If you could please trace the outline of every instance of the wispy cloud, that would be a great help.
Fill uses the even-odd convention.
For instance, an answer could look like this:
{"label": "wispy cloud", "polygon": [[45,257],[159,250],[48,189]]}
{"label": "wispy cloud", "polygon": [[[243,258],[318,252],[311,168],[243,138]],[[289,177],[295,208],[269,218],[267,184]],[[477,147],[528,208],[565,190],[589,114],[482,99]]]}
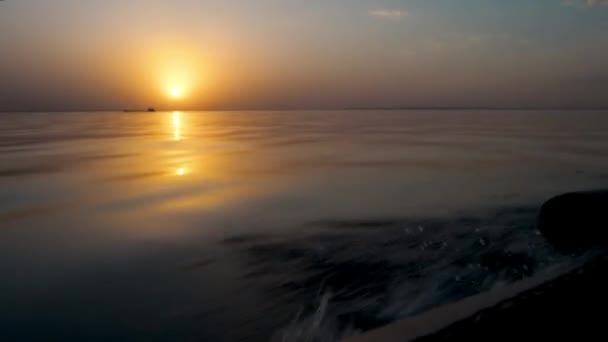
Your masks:
{"label": "wispy cloud", "polygon": [[408,12],[402,10],[390,9],[376,9],[378,10],[373,10],[369,11],[369,15],[372,16],[381,18],[392,19],[400,19],[408,15]]}
{"label": "wispy cloud", "polygon": [[566,6],[579,7],[583,7],[590,8],[600,6],[608,6],[608,0],[565,0],[561,3]]}
{"label": "wispy cloud", "polygon": [[590,7],[598,5],[608,5],[608,0],[583,0],[586,6]]}

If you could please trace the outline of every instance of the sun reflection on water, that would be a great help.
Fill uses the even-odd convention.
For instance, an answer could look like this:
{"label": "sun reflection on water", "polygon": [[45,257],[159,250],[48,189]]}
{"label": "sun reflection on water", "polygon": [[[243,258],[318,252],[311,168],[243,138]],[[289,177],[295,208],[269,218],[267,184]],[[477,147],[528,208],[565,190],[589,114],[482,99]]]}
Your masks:
{"label": "sun reflection on water", "polygon": [[175,111],[174,113],[173,111],[173,140],[178,141],[182,140],[181,127],[181,116],[180,112]]}
{"label": "sun reflection on water", "polygon": [[[173,111],[172,114],[172,118],[173,140],[176,141],[181,141],[182,139],[182,123],[181,112],[177,111]],[[174,174],[177,176],[184,176],[186,173],[186,168],[182,165],[175,170]],[[178,161],[180,164],[184,161]]]}

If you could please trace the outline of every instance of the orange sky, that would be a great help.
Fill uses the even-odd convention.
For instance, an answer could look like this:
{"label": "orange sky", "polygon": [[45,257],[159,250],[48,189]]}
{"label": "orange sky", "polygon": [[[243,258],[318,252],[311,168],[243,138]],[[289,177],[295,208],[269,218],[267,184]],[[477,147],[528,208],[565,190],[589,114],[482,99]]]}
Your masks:
{"label": "orange sky", "polygon": [[[604,36],[608,29],[608,7],[599,2],[544,0],[536,1],[463,0],[456,3],[420,1],[381,1],[261,0],[257,1],[153,0],[88,0],[14,1],[0,1],[0,41],[3,51],[0,61],[0,110],[109,110],[126,108],[209,109],[486,106],[493,107],[560,106],[589,107],[608,106],[602,91],[608,84],[608,44]],[[170,89],[179,89],[183,94],[179,100],[169,97]]]}

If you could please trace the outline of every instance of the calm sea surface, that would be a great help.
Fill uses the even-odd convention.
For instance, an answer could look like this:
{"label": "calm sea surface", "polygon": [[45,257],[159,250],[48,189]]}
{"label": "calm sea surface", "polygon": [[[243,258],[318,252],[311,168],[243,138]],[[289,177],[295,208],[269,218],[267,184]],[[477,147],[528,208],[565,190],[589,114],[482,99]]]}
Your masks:
{"label": "calm sea surface", "polygon": [[549,272],[571,260],[552,251],[535,229],[535,216],[542,201],[560,192],[608,187],[608,111],[341,111],[287,112],[250,112],[68,113],[0,113],[0,332],[2,341],[269,341],[297,341],[307,335],[330,341],[346,334],[371,329],[442,304],[543,272]]}

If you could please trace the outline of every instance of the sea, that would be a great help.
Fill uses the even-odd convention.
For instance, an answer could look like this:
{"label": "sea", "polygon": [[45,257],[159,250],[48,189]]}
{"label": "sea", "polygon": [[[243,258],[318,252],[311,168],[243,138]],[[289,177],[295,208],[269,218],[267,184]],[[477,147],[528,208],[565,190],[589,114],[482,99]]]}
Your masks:
{"label": "sea", "polygon": [[0,340],[6,341],[337,341],[438,307],[533,276],[555,272],[577,261],[580,255],[566,255],[547,244],[535,224],[540,205],[552,196],[571,191],[608,188],[608,111],[543,110],[347,110],[343,111],[269,111],[124,113],[120,112],[0,113]]}

